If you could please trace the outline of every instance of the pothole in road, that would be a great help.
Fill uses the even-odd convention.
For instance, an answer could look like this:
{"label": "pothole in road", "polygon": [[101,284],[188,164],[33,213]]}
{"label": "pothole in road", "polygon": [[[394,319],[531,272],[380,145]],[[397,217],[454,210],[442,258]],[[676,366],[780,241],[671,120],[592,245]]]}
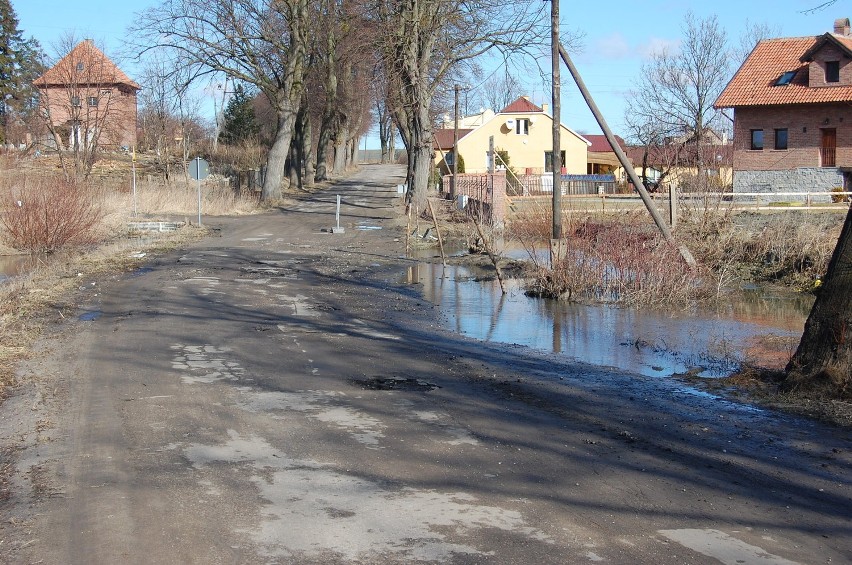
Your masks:
{"label": "pothole in road", "polygon": [[81,313],[78,317],[78,320],[86,322],[98,320],[102,316],[102,312],[98,310],[92,310]]}
{"label": "pothole in road", "polygon": [[369,390],[392,390],[415,391],[430,391],[441,387],[438,385],[414,378],[388,377],[376,377],[362,380],[353,379],[352,383],[361,388]]}

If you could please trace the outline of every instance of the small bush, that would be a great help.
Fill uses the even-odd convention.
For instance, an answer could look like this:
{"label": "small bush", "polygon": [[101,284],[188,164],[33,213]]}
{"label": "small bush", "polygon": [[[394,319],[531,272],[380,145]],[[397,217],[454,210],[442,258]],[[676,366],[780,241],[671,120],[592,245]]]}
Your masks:
{"label": "small bush", "polygon": [[52,253],[63,247],[84,245],[96,241],[96,227],[104,215],[100,206],[84,186],[57,178],[53,179],[47,178],[35,183],[23,177],[16,185],[6,189],[0,205],[0,224],[4,229],[0,234],[5,243],[15,249],[32,253]]}
{"label": "small bush", "polygon": [[705,295],[708,291],[699,274],[691,270],[680,257],[677,249],[665,242],[653,226],[636,216],[629,215],[606,218],[586,218],[566,227],[565,254],[552,265],[546,264],[546,249],[535,249],[533,242],[547,242],[550,217],[546,214],[532,214],[512,224],[513,233],[525,246],[532,259],[531,278],[528,294],[561,299],[613,302],[629,304],[685,304],[691,300]]}
{"label": "small bush", "polygon": [[[832,194],[831,199],[832,203],[840,203],[849,202],[849,195],[843,194]],[[844,187],[835,187],[831,189],[831,193],[840,193],[844,192]]]}

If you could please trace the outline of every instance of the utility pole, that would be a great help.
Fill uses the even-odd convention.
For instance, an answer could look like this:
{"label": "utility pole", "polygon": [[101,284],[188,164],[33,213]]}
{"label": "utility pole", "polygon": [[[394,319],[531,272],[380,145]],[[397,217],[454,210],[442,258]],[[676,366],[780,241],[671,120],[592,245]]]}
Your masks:
{"label": "utility pole", "polygon": [[459,154],[457,146],[458,142],[458,131],[459,109],[459,95],[460,85],[455,83],[454,88],[454,126],[453,149],[452,179],[451,188],[451,196],[454,200],[456,196],[457,167]]}
{"label": "utility pole", "polygon": [[636,174],[635,170],[624,152],[616,141],[612,132],[581,77],[577,69],[564,47],[558,44],[559,53],[581,93],[622,166],[627,173],[630,180],[636,188],[649,213],[666,241],[677,247],[684,261],[692,268],[696,267],[696,262],[688,248],[684,245],[678,245],[672,233],[653,203],[644,185]]}
{"label": "utility pole", "polygon": [[553,116],[552,129],[553,133],[552,154],[552,174],[553,186],[552,209],[552,256],[554,249],[558,250],[561,245],[562,231],[561,172],[562,167],[561,154],[561,111],[560,56],[559,49],[560,45],[559,28],[559,0],[551,0],[551,45],[552,67],[552,110]]}

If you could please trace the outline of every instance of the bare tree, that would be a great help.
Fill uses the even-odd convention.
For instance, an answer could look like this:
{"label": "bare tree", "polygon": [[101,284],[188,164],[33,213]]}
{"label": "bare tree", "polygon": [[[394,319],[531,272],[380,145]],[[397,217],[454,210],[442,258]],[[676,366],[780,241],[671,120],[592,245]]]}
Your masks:
{"label": "bare tree", "polygon": [[836,3],[837,0],[826,0],[810,8],[802,11],[805,13],[811,13],[822,10]]}
{"label": "bare tree", "polygon": [[298,111],[303,98],[305,57],[307,41],[308,0],[164,0],[160,6],[152,8],[140,15],[136,31],[145,48],[166,47],[173,53],[175,68],[192,68],[196,76],[211,73],[221,73],[257,87],[267,98],[275,113],[275,134],[269,151],[261,197],[265,200],[280,198],[282,181]]}
{"label": "bare tree", "polygon": [[713,104],[729,78],[729,61],[726,32],[719,26],[716,16],[711,16],[703,20],[697,19],[691,12],[684,19],[683,40],[678,51],[665,50],[652,55],[651,59],[642,67],[640,82],[630,102],[628,120],[634,131],[644,132],[643,136],[651,142],[662,135],[681,139],[695,147],[694,152],[699,178],[704,178],[705,163],[703,147],[710,128],[717,122],[719,115]]}
{"label": "bare tree", "polygon": [[678,131],[670,126],[652,116],[643,115],[634,110],[635,98],[629,99],[625,114],[625,124],[627,128],[629,141],[636,147],[641,148],[641,172],[639,176],[646,188],[650,188],[652,184],[652,176],[648,174],[652,169],[660,173],[653,176],[653,182],[662,183],[679,163],[684,143],[673,141]]}
{"label": "bare tree", "polygon": [[[171,67],[167,60],[156,55],[149,58],[142,72],[143,81],[146,86],[140,95],[141,105],[139,116],[139,125],[142,136],[140,143],[141,147],[154,152],[157,165],[162,172],[167,183],[171,180],[171,168],[174,160],[182,160],[187,152],[195,128],[191,126],[192,108],[197,108],[197,101],[193,102],[189,92],[189,82],[185,67],[182,73]],[[175,150],[181,151],[179,156],[174,155]]]}
{"label": "bare tree", "polygon": [[526,1],[513,1],[497,4],[479,1],[443,0],[371,0],[364,4],[376,33],[376,46],[388,80],[387,103],[408,153],[408,174],[409,198],[418,212],[425,209],[427,185],[432,165],[432,123],[431,106],[433,98],[452,70],[492,49],[516,50],[537,42],[534,32],[542,32],[542,4]]}
{"label": "bare tree", "polygon": [[503,73],[493,75],[484,82],[480,88],[482,99],[487,103],[487,107],[496,112],[500,111],[523,94],[521,84],[514,73],[510,72],[509,67],[503,67]]}
{"label": "bare tree", "polygon": [[58,151],[63,172],[69,181],[88,177],[102,147],[128,147],[135,142],[136,116],[136,92],[140,87],[122,72],[90,39],[78,43],[70,33],[58,42],[55,50],[64,55],[46,72],[33,82],[39,89],[40,110],[54,145]]}
{"label": "bare tree", "polygon": [[771,25],[765,22],[757,23],[746,20],[744,31],[740,36],[737,44],[732,46],[731,51],[731,58],[735,68],[739,67],[745,60],[760,40],[779,36],[781,32],[780,26],[776,25]]}

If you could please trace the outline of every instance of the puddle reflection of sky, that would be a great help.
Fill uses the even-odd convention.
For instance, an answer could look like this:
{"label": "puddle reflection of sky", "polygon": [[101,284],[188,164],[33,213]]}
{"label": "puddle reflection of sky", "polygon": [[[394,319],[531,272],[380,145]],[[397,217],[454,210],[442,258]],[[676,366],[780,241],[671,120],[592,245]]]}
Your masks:
{"label": "puddle reflection of sky", "polygon": [[464,335],[486,341],[521,345],[562,354],[593,365],[606,366],[650,376],[667,376],[692,370],[703,376],[722,376],[736,370],[746,357],[746,349],[757,337],[768,336],[793,344],[799,341],[807,311],[783,301],[762,300],[761,304],[734,305],[717,312],[692,313],[623,308],[605,305],[584,305],[526,297],[518,281],[510,282],[508,295],[502,295],[496,281],[476,282],[474,273],[462,267],[449,267],[445,270],[437,264],[421,264],[409,270],[408,281],[421,283],[424,297],[441,307],[448,327]]}

